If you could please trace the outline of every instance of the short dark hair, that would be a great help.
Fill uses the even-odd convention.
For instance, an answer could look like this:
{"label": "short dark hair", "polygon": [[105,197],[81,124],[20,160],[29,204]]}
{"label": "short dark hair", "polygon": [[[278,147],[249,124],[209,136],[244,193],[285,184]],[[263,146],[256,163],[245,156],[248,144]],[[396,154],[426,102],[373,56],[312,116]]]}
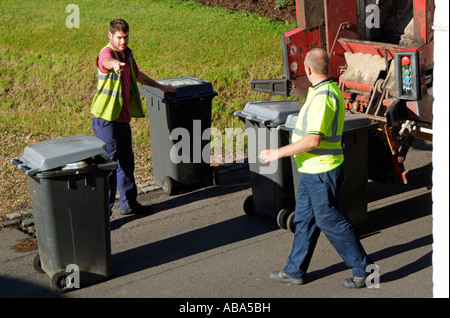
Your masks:
{"label": "short dark hair", "polygon": [[129,26],[127,22],[125,20],[121,19],[116,19],[110,22],[110,31],[113,35],[116,31],[120,31],[125,33],[129,33]]}
{"label": "short dark hair", "polygon": [[316,48],[311,50],[307,53],[304,61],[305,65],[309,66],[315,73],[322,74],[328,74],[329,66],[329,57],[326,51],[322,49]]}

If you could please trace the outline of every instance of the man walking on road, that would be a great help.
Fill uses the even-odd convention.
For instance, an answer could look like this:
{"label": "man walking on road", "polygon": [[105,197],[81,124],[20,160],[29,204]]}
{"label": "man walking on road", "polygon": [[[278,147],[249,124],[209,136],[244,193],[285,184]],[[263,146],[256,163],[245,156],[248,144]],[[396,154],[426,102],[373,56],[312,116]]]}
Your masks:
{"label": "man walking on road", "polygon": [[134,177],[134,171],[135,167],[130,124],[131,117],[145,117],[138,89],[137,82],[160,89],[165,92],[176,92],[174,87],[161,85],[139,70],[133,56],[132,50],[128,48],[129,32],[129,26],[127,22],[121,19],[117,19],[110,22],[110,30],[108,34],[110,41],[100,52],[97,58],[98,76],[97,92],[92,102],[91,111],[93,115],[92,128],[97,137],[106,143],[106,156],[117,162],[118,166],[117,170],[112,172],[109,178],[109,192],[110,212],[114,204],[116,191],[118,186],[120,197],[120,211],[121,215],[147,213],[151,210],[151,206],[143,206],[137,202],[137,190]]}
{"label": "man walking on road", "polygon": [[340,255],[347,266],[353,269],[353,276],[343,281],[344,286],[350,288],[360,288],[365,286],[367,277],[366,270],[368,265],[372,263],[362,246],[350,221],[340,212],[338,204],[340,186],[344,178],[344,158],[341,143],[341,138],[344,124],[345,106],[342,93],[336,84],[328,76],[328,70],[329,60],[327,52],[321,49],[313,49],[307,53],[304,64],[306,74],[312,86],[309,90],[306,102],[300,111],[293,135],[291,144],[278,149],[268,149],[261,152],[260,157],[265,163],[293,155],[301,174],[296,203],[294,222],[296,227],[292,251],[283,270],[270,273],[270,278],[275,281],[297,284],[303,284],[308,267],[321,230]]}

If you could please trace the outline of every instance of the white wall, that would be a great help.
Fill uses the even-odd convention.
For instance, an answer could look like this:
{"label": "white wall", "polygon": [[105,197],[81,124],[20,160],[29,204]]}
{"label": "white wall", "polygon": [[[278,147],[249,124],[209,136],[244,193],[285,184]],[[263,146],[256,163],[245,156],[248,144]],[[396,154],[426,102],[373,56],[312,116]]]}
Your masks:
{"label": "white wall", "polygon": [[434,68],[433,93],[434,97],[433,112],[433,188],[432,193],[433,207],[433,298],[449,297],[449,179],[449,130],[450,126],[449,121],[449,55],[449,0],[435,0],[435,16],[433,25],[434,31]]}

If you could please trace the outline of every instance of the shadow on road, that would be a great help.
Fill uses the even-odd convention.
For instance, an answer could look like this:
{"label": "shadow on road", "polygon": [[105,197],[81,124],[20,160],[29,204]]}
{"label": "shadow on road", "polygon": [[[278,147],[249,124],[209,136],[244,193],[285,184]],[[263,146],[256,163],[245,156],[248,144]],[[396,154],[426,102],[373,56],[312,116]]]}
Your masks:
{"label": "shadow on road", "polygon": [[[170,209],[180,207],[194,202],[217,197],[218,198],[225,195],[245,190],[251,187],[248,168],[244,164],[241,168],[220,177],[220,185],[197,189],[193,189],[192,191],[178,195],[170,196],[163,194],[162,190],[155,191],[144,195],[140,195],[139,200],[142,204],[150,204],[152,207],[152,214],[160,213]],[[132,216],[123,217],[111,221],[111,229],[114,230],[119,228],[125,224],[140,218],[148,216],[146,215],[130,215]],[[114,205],[119,206],[118,202]]]}
{"label": "shadow on road", "polygon": [[403,201],[388,205],[368,213],[367,231],[365,236],[372,235],[384,229],[404,223],[432,214],[432,196],[431,191],[408,199]]}
{"label": "shadow on road", "polygon": [[[418,272],[428,267],[432,266],[432,252],[430,251],[413,262],[387,273],[380,273],[380,284],[397,280]],[[397,255],[432,244],[432,235],[430,234],[407,243],[389,247],[376,252],[369,255],[372,260],[375,264],[381,260],[395,257]],[[308,281],[310,282],[317,279],[321,279],[325,276],[332,275],[339,272],[348,270],[347,266],[342,262],[335,264],[328,267],[308,273]]]}
{"label": "shadow on road", "polygon": [[368,186],[368,202],[371,202],[382,199],[387,198],[394,195],[407,192],[416,189],[420,188],[425,187],[431,188],[432,184],[432,162],[422,167],[411,170],[406,174],[408,184],[387,184],[376,181],[369,181]]}
{"label": "shadow on road", "polygon": [[5,277],[0,275],[0,298],[8,298],[37,297],[42,298],[44,297],[59,298],[63,297],[59,294],[57,294],[50,289],[50,285],[46,288],[22,279]]}
{"label": "shadow on road", "polygon": [[215,224],[178,235],[156,242],[145,245],[112,255],[112,268],[115,268],[114,276],[118,277],[137,272],[142,270],[174,261],[223,246],[244,240],[279,229],[275,222],[271,219],[263,217],[252,217],[244,215]]}

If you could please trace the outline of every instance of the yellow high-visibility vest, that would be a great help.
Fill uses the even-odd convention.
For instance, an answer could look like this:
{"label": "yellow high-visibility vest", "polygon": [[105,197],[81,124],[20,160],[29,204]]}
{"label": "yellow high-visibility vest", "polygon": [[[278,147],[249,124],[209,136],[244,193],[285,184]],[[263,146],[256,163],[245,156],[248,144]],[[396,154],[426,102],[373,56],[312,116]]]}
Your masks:
{"label": "yellow high-visibility vest", "polygon": [[[97,91],[94,97],[91,107],[91,112],[95,117],[110,121],[115,121],[120,115],[123,106],[122,83],[122,76],[116,74],[113,68],[106,73],[101,72],[98,67],[98,76]],[[129,108],[131,117],[143,117],[145,116],[142,105],[133,66],[133,55],[130,51],[129,59],[131,74],[130,95]],[[102,50],[108,47],[113,51],[116,59],[119,60],[117,53],[109,43]]]}
{"label": "yellow high-visibility vest", "polygon": [[300,154],[294,156],[298,170],[302,173],[310,173],[314,174],[329,171],[343,163],[344,158],[341,143],[341,139],[344,125],[345,111],[345,104],[342,92],[333,80],[329,79],[309,88],[307,98],[305,103],[301,109],[291,138],[292,144],[309,134],[318,134],[322,136],[322,140],[317,147],[307,152]]}

